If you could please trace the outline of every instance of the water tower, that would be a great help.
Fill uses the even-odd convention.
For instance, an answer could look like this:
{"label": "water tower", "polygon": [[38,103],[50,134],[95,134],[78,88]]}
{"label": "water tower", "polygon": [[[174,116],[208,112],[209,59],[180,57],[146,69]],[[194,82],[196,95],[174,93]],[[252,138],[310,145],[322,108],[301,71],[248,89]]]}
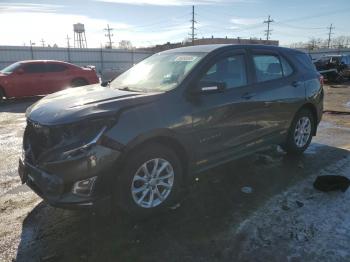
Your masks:
{"label": "water tower", "polygon": [[74,34],[74,47],[83,48],[87,48],[87,43],[86,39],[85,30],[84,24],[78,23],[77,24],[73,24]]}

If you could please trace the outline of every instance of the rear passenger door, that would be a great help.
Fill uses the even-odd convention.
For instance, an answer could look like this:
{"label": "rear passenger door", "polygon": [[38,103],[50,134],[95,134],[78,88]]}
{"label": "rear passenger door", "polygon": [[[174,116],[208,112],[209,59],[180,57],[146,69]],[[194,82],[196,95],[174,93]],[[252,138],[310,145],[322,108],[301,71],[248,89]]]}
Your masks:
{"label": "rear passenger door", "polygon": [[257,118],[257,128],[261,137],[270,135],[270,137],[266,137],[265,142],[275,135],[278,137],[286,133],[295,112],[305,98],[305,92],[302,81],[298,80],[298,75],[297,71],[287,57],[277,52],[266,50],[261,50],[253,49],[251,53],[252,60],[255,73],[254,96],[255,106],[260,109]]}
{"label": "rear passenger door", "polygon": [[70,85],[69,81],[68,68],[66,65],[58,63],[48,62],[47,61],[46,68],[47,74],[46,76],[48,84],[43,92],[46,94],[52,93],[63,89],[69,86]]}
{"label": "rear passenger door", "polygon": [[41,95],[43,87],[47,84],[47,80],[45,76],[46,72],[46,70],[45,63],[41,63],[37,62],[35,63],[25,63],[23,66],[23,72],[16,80],[16,85],[19,90],[21,90],[21,93],[25,96]]}

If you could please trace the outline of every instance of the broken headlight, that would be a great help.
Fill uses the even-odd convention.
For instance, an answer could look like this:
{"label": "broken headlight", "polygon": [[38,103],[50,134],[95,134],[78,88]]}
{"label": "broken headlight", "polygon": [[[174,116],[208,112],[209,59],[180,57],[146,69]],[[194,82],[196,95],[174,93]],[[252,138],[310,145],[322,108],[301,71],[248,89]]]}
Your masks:
{"label": "broken headlight", "polygon": [[74,157],[81,154],[85,152],[93,146],[97,144],[100,140],[105,131],[111,127],[115,123],[115,119],[111,118],[106,119],[99,119],[87,120],[76,123],[62,127],[61,130],[59,146],[61,154],[60,158],[61,160]]}
{"label": "broken headlight", "polygon": [[104,132],[105,132],[107,128],[105,125],[92,140],[76,148],[71,149],[62,153],[63,158],[67,158],[75,156],[81,153],[83,153],[87,150],[92,146],[96,145],[99,141]]}

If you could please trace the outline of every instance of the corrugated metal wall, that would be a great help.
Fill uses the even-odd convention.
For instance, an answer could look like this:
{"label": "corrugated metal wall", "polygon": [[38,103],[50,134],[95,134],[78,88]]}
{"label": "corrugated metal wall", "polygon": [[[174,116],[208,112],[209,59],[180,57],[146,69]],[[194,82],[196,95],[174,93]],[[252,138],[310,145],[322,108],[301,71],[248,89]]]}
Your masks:
{"label": "corrugated metal wall", "polygon": [[92,65],[96,66],[96,71],[100,72],[105,69],[113,69],[116,71],[124,71],[136,63],[151,55],[151,52],[141,51],[132,51],[116,49],[110,49],[88,48],[84,49],[74,48],[59,48],[39,47],[11,46],[0,46],[0,68],[3,68],[15,62],[23,60],[38,59],[59,60],[68,62],[82,66],[87,65]]}
{"label": "corrugated metal wall", "polygon": [[321,49],[315,50],[310,51],[306,49],[298,49],[307,53],[311,56],[313,60],[316,60],[324,56],[333,55],[350,55],[350,50],[349,48],[337,49],[329,49],[325,48]]}

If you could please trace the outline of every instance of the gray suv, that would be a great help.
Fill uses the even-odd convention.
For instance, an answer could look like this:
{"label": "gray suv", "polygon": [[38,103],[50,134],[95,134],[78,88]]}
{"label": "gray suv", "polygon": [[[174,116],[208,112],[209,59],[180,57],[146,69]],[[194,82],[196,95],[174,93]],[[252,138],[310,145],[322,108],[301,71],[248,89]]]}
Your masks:
{"label": "gray suv", "polygon": [[19,173],[23,183],[28,184],[34,191],[51,205],[64,208],[93,207],[105,204],[112,207],[121,207],[135,217],[142,217],[174,204],[191,176],[207,169],[263,149],[272,144],[279,144],[289,154],[300,154],[308,147],[322,117],[323,99],[322,80],[307,55],[299,51],[280,47],[253,45],[204,45],[174,49],[152,55],[122,74],[106,86],[94,85],[68,89],[47,96],[28,108],[26,113],[27,123],[23,140],[23,153],[19,163]]}

